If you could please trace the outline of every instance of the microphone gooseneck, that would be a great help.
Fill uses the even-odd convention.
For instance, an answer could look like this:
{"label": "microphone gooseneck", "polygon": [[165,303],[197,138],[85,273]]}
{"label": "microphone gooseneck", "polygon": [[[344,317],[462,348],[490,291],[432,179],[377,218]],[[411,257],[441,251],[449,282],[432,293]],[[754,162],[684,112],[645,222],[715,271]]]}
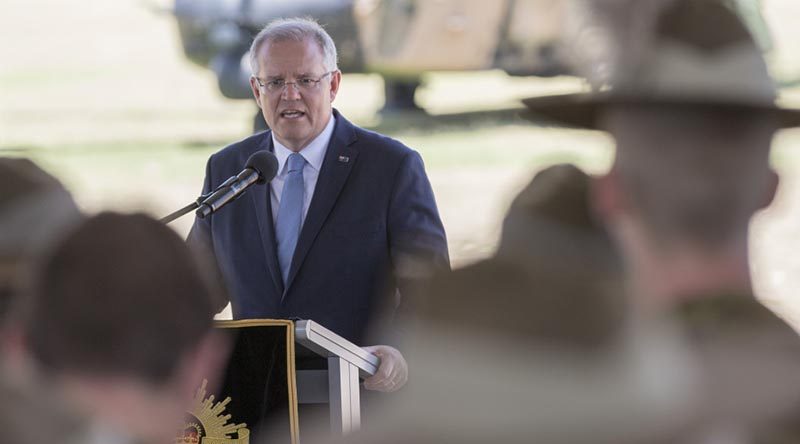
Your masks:
{"label": "microphone gooseneck", "polygon": [[265,184],[272,180],[277,173],[278,167],[277,158],[271,153],[267,151],[258,151],[249,157],[242,172],[237,175],[230,178],[221,185],[209,196],[202,202],[196,212],[197,217],[204,218],[220,209],[228,203],[236,199],[250,187],[256,184]]}

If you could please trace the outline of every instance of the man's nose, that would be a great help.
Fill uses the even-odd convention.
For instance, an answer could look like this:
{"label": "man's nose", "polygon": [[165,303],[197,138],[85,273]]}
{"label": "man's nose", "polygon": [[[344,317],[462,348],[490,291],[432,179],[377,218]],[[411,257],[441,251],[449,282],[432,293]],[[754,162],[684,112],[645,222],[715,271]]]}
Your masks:
{"label": "man's nose", "polygon": [[289,100],[296,100],[300,98],[300,94],[298,86],[295,82],[289,82],[284,85],[282,94],[284,99]]}

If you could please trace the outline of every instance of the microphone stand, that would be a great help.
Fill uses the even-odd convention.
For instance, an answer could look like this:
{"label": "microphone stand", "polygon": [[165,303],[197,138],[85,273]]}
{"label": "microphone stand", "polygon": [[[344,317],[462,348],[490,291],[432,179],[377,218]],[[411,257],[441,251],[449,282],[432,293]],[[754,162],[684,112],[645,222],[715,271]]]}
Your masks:
{"label": "microphone stand", "polygon": [[204,195],[199,196],[194,202],[162,218],[158,220],[165,224],[167,224],[200,207],[206,199],[210,197],[215,192],[236,181],[237,176],[232,176],[218,186],[215,190]]}
{"label": "microphone stand", "polygon": [[[255,168],[250,166],[250,162],[254,159],[256,165],[270,166],[269,158],[272,157],[272,171],[270,181],[277,171],[277,161],[271,153],[257,153],[249,157],[246,169],[239,174],[229,178],[212,191],[199,197],[192,203],[160,219],[161,223],[167,224],[200,207],[211,197],[219,191],[228,187],[226,194],[233,193],[232,198],[234,200],[250,186],[264,179],[260,170],[265,168]],[[243,174],[249,170],[253,173],[257,174],[258,179],[246,179],[251,181],[242,187],[238,182]],[[211,203],[206,209],[212,208],[206,213],[199,213],[197,216],[202,218],[215,211],[220,207],[213,208],[215,204]],[[231,196],[222,196],[228,197],[228,201],[231,200]],[[262,183],[268,182],[269,180],[264,180]],[[256,155],[261,154],[261,159]],[[227,201],[222,203],[223,206]]]}
{"label": "microphone stand", "polygon": [[208,193],[197,198],[194,202],[158,220],[160,223],[168,224],[173,221],[192,211],[196,210],[212,193]]}

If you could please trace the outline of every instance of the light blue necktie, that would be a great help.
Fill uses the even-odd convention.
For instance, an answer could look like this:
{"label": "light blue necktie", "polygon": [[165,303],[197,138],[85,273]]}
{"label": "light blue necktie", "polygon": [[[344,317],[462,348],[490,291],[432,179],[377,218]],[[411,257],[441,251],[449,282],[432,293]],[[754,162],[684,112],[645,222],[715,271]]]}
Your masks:
{"label": "light blue necktie", "polygon": [[302,216],[304,200],[304,183],[302,171],[306,161],[300,153],[292,153],[287,159],[288,171],[282,192],[276,223],[276,233],[278,248],[278,259],[284,283],[286,285],[292,260],[302,224]]}

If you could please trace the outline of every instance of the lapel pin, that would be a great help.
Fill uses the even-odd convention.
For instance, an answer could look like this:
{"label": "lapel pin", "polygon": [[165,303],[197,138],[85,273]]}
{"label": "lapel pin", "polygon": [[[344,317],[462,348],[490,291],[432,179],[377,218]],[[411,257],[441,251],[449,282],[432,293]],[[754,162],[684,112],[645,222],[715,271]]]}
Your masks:
{"label": "lapel pin", "polygon": [[340,155],[338,158],[338,161],[342,163],[348,163],[350,159],[348,156],[344,156]]}

